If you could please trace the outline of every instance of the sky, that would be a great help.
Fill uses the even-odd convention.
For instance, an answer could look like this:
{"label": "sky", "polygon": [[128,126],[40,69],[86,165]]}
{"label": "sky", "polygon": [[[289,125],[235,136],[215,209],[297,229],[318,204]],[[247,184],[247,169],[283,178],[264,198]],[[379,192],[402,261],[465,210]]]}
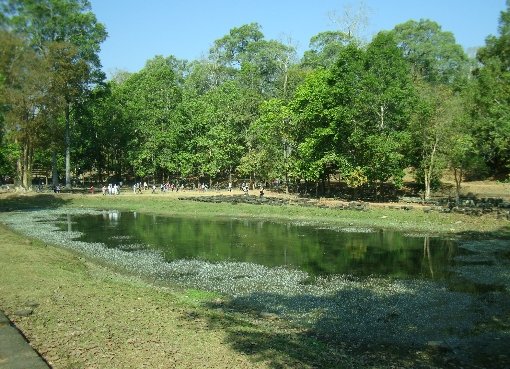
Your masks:
{"label": "sky", "polygon": [[411,20],[429,19],[438,23],[444,31],[452,32],[457,42],[466,49],[483,46],[488,35],[497,35],[500,12],[506,10],[506,0],[289,0],[90,0],[93,12],[99,21],[106,26],[108,37],[101,47],[100,56],[104,71],[110,76],[119,70],[136,72],[142,69],[147,61],[157,55],[168,56],[172,55],[179,59],[194,60],[206,57],[214,41],[229,33],[232,28],[255,22],[259,24],[266,39],[278,40],[296,46],[299,56],[308,49],[310,38],[318,33],[330,30],[343,30],[346,23],[344,14],[363,14],[365,26],[357,32],[367,42],[379,31],[393,29],[395,25]]}

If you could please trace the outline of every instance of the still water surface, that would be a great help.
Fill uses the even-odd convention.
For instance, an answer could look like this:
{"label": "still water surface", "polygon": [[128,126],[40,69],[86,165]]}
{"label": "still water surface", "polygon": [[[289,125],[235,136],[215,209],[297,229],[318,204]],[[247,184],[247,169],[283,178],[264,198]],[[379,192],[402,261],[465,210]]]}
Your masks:
{"label": "still water surface", "polygon": [[167,261],[182,259],[196,259],[213,262],[222,261],[250,262],[267,266],[285,266],[304,271],[314,276],[337,274],[349,274],[361,276],[374,275],[409,278],[447,279],[454,258],[462,251],[452,240],[423,236],[406,235],[399,232],[383,230],[342,231],[330,229],[321,229],[311,226],[265,221],[226,219],[208,219],[158,216],[133,212],[104,212],[98,215],[67,214],[66,222],[60,224],[63,230],[78,231],[84,234],[78,239],[87,242],[100,242],[111,248],[126,250],[152,249],[160,251]]}

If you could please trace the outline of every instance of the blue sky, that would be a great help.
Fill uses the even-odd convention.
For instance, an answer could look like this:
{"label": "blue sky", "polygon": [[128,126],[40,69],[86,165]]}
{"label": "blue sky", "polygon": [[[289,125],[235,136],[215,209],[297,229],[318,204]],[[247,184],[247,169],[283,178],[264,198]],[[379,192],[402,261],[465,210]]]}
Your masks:
{"label": "blue sky", "polygon": [[109,37],[102,45],[101,58],[104,70],[109,76],[117,70],[138,71],[144,66],[146,61],[157,55],[173,55],[178,58],[192,60],[206,56],[214,41],[227,34],[231,28],[254,22],[260,23],[266,39],[274,39],[291,43],[297,46],[299,57],[308,47],[310,38],[320,32],[341,29],[341,19],[346,10],[351,14],[357,14],[361,8],[367,19],[366,28],[359,34],[369,41],[378,31],[391,29],[396,25],[411,19],[430,19],[441,25],[443,31],[449,31],[453,33],[458,43],[466,48],[483,46],[485,38],[491,34],[496,35],[500,12],[507,8],[504,0],[289,0],[102,0],[91,0],[92,10],[107,29]]}

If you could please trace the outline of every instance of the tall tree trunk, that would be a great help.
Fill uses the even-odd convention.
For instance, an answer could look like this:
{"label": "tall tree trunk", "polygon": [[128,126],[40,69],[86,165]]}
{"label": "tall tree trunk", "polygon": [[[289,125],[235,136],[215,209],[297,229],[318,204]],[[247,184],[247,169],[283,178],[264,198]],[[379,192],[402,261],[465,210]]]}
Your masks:
{"label": "tall tree trunk", "polygon": [[454,168],[454,176],[456,187],[456,204],[458,205],[460,202],[460,193],[462,180],[463,174],[462,169],[460,169]]}
{"label": "tall tree trunk", "polygon": [[424,179],[425,191],[424,198],[425,200],[429,200],[430,199],[431,191],[431,180],[428,168],[425,168],[424,173]]}
{"label": "tall tree trunk", "polygon": [[283,97],[285,101],[287,98],[287,94],[288,76],[288,58],[285,62],[284,67],[284,73],[283,92]]}
{"label": "tall tree trunk", "polygon": [[71,170],[70,149],[71,145],[70,134],[70,108],[69,103],[67,103],[65,109],[65,161],[66,183],[66,188],[71,188]]}
{"label": "tall tree trunk", "polygon": [[58,177],[57,158],[57,153],[55,147],[52,152],[52,183],[53,187],[56,187],[57,186],[59,182]]}
{"label": "tall tree trunk", "polygon": [[[22,156],[22,152],[20,151],[16,161],[16,175],[14,181],[14,187],[17,188],[22,187],[23,170]],[[16,138],[15,142],[17,145],[18,141]]]}
{"label": "tall tree trunk", "polygon": [[24,164],[24,173],[23,182],[25,189],[30,190],[32,186],[32,151],[31,146],[29,141],[26,145],[25,151]]}
{"label": "tall tree trunk", "polygon": [[435,140],[432,147],[432,150],[430,154],[430,158],[424,170],[425,193],[425,200],[429,200],[431,195],[431,184],[432,178],[434,171],[435,160],[435,156],[439,140],[438,136],[436,134]]}
{"label": "tall tree trunk", "polygon": [[21,175],[22,181],[22,187],[26,190],[28,190],[27,168],[28,162],[28,146],[25,142],[23,145],[22,154],[22,177]]}
{"label": "tall tree trunk", "polygon": [[18,160],[17,166],[18,172],[17,177],[19,177],[21,187],[28,191],[31,187],[32,181],[32,170],[33,150],[29,141],[23,143],[19,161]]}

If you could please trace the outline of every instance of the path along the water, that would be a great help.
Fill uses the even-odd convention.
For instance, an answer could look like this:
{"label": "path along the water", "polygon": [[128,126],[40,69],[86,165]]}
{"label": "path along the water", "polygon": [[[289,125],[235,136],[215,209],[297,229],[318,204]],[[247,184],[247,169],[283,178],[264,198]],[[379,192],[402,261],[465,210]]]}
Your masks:
{"label": "path along the water", "polygon": [[0,369],[50,369],[50,367],[38,354],[25,339],[24,337],[5,315],[1,310],[0,313]]}

